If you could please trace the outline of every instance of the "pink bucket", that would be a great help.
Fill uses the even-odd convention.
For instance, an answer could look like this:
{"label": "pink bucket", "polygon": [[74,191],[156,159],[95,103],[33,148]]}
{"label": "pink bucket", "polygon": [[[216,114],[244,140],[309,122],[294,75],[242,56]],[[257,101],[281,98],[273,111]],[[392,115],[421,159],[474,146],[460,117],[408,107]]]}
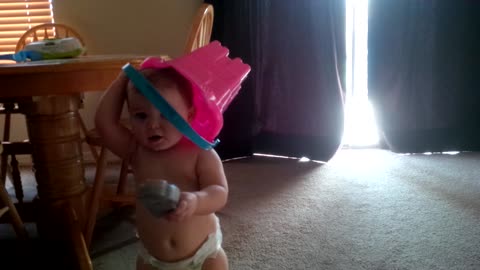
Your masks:
{"label": "pink bucket", "polygon": [[149,57],[141,64],[140,69],[155,68],[161,69],[170,67],[174,69],[191,83],[193,96],[193,104],[196,113],[191,123],[191,127],[201,136],[208,141],[212,141],[219,133],[223,125],[223,113],[240,90],[241,84],[251,70],[250,66],[242,62],[239,58],[232,59],[228,58],[229,50],[221,45],[219,41],[214,41],[209,44],[194,51],[182,57],[167,61],[156,57]]}

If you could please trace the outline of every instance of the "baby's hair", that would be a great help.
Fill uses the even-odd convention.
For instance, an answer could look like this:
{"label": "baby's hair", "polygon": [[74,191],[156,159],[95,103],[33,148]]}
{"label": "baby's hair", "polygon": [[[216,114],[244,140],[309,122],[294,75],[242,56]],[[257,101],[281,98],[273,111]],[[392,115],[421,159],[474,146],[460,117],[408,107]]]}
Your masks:
{"label": "baby's hair", "polygon": [[[155,87],[159,87],[163,89],[176,88],[180,93],[184,99],[189,109],[193,106],[193,99],[192,88],[191,84],[185,77],[178,73],[175,69],[171,68],[166,68],[162,69],[144,69],[139,72]],[[130,80],[127,87],[127,91],[133,90],[137,91],[135,87]],[[128,104],[128,98],[127,101]]]}

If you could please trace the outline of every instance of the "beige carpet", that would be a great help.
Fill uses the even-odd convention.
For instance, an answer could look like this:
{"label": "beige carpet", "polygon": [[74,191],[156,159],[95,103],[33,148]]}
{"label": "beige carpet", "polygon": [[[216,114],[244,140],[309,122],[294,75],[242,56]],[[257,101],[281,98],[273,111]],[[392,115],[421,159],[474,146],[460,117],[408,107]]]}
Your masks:
{"label": "beige carpet", "polygon": [[310,163],[297,163],[293,161],[261,160],[245,161],[227,165],[231,188],[230,206],[224,212],[223,218],[226,237],[225,247],[230,255],[233,269],[480,269],[480,154],[466,154],[459,156],[401,156],[385,151],[351,151],[340,151],[328,164],[320,166]]}
{"label": "beige carpet", "polygon": [[[230,260],[231,269],[239,270],[280,269],[480,269],[480,153],[464,153],[457,155],[398,155],[384,150],[341,150],[329,163],[323,164],[287,159],[276,159],[260,157],[229,162],[224,164],[230,185],[230,194],[228,206],[219,214],[224,234],[224,247]],[[101,220],[94,258],[95,269],[133,269],[136,247],[132,224],[117,215]]]}

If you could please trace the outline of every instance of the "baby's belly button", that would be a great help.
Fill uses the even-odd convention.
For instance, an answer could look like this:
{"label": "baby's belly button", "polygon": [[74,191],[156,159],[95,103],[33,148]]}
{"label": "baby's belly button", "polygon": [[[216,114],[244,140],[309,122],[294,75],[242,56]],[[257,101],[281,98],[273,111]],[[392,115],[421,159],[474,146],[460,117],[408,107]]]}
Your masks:
{"label": "baby's belly button", "polygon": [[158,239],[157,239],[151,242],[151,245],[157,249],[158,251],[171,252],[176,252],[181,250],[185,248],[185,246],[180,240],[182,239],[178,239],[172,236],[164,238]]}
{"label": "baby's belly button", "polygon": [[172,238],[168,240],[167,243],[167,248],[174,250],[177,248],[178,244],[178,242],[174,239]]}
{"label": "baby's belly button", "polygon": [[167,240],[159,241],[155,243],[150,243],[152,244],[149,249],[149,253],[153,256],[162,261],[168,262],[172,262],[187,258],[191,256],[190,251],[187,246],[183,246],[180,242],[172,238]]}
{"label": "baby's belly button", "polygon": [[166,251],[170,251],[175,249],[178,248],[179,242],[178,244],[178,240],[177,240],[172,237],[163,237],[155,239],[152,238],[143,240],[146,242],[150,242],[150,245],[154,247],[158,250],[159,249]]}

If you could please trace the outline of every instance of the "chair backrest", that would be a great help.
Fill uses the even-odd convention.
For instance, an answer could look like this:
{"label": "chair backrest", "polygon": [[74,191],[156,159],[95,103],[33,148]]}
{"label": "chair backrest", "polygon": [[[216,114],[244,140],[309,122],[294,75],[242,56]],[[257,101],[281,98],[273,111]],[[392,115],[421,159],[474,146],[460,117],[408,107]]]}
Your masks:
{"label": "chair backrest", "polygon": [[213,6],[209,4],[202,4],[198,10],[194,18],[189,34],[186,45],[184,51],[185,54],[189,53],[194,50],[203,46],[207,45],[210,41],[213,26],[214,12]]}
{"label": "chair backrest", "polygon": [[55,38],[59,38],[74,37],[79,40],[83,47],[85,47],[85,43],[79,33],[71,27],[67,25],[58,23],[47,23],[43,24],[37,25],[26,31],[20,38],[17,43],[16,52],[20,51],[24,48],[26,44],[36,41]]}

